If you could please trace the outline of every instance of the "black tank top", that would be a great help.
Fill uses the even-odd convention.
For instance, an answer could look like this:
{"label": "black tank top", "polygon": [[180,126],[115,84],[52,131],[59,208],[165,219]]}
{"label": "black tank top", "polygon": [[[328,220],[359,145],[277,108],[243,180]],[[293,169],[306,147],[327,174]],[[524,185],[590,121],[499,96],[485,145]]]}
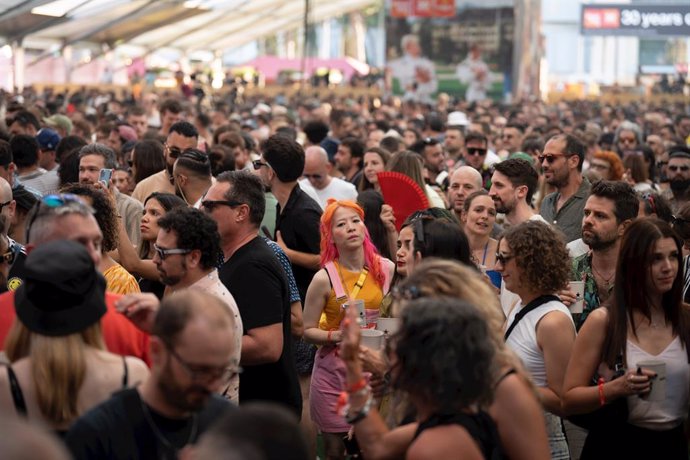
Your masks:
{"label": "black tank top", "polygon": [[496,425],[492,418],[486,412],[480,411],[474,414],[461,413],[445,414],[435,414],[425,421],[419,424],[418,428],[415,434],[415,439],[425,430],[439,426],[448,425],[458,425],[463,427],[477,443],[483,455],[486,460],[502,460],[507,458],[503,450]]}

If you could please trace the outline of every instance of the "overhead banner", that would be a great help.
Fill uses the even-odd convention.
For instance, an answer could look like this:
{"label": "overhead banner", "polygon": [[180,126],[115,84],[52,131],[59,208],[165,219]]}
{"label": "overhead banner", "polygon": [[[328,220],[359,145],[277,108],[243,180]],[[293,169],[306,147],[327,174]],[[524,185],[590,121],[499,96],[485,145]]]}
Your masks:
{"label": "overhead banner", "polygon": [[636,36],[644,37],[665,36],[690,36],[690,4],[682,4],[666,5],[650,4],[582,5],[581,29],[582,35]]}
{"label": "overhead banner", "polygon": [[386,25],[386,87],[392,94],[401,95],[406,100],[430,101],[439,93],[443,92],[472,102],[488,99],[501,100],[511,91],[515,32],[514,0],[486,0],[481,7],[454,0],[388,0],[387,5]]}

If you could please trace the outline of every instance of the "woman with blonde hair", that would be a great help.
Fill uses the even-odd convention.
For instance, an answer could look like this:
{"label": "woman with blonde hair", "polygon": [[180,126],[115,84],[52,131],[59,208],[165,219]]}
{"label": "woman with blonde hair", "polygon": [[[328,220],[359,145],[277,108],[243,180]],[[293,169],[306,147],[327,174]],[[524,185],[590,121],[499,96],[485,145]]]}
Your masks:
{"label": "woman with blonde hair", "polygon": [[140,383],[149,375],[145,364],[137,358],[119,356],[105,351],[99,319],[106,313],[105,296],[105,279],[96,271],[93,260],[83,245],[70,241],[55,241],[36,247],[26,259],[24,283],[17,289],[14,300],[17,317],[6,340],[5,351],[12,365],[7,367],[7,372],[0,372],[0,406],[5,412],[44,423],[60,434],[65,432],[74,420],[92,407],[106,400],[114,391]]}
{"label": "woman with blonde hair", "polygon": [[393,274],[393,263],[378,254],[365,227],[363,210],[354,202],[346,200],[337,201],[330,199],[321,219],[321,270],[316,273],[307,291],[304,313],[304,337],[307,341],[321,346],[316,356],[312,373],[310,407],[312,419],[323,434],[327,459],[344,459],[345,451],[342,439],[351,427],[333,410],[345,381],[345,368],[340,358],[336,355],[337,345],[342,339],[341,322],[344,317],[344,305],[351,301],[363,300],[367,323],[374,323],[378,316],[381,303],[388,290]]}

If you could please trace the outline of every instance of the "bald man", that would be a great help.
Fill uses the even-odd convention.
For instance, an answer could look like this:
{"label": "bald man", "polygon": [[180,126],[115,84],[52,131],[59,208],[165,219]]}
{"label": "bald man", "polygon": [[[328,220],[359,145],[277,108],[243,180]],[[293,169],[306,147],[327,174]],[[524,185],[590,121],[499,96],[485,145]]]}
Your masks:
{"label": "bald man", "polygon": [[482,176],[476,169],[470,166],[461,166],[454,170],[450,177],[450,184],[448,190],[448,200],[450,209],[453,211],[460,222],[463,209],[464,202],[467,196],[476,191],[482,189]]}
{"label": "bald man", "polygon": [[303,178],[299,181],[301,188],[307,185],[311,185],[315,191],[320,205],[325,209],[328,199],[333,198],[339,200],[356,200],[357,196],[357,192],[356,188],[353,184],[341,179],[333,177],[330,174],[333,165],[329,162],[327,152],[319,146],[310,146],[305,151],[305,165],[303,173]]}

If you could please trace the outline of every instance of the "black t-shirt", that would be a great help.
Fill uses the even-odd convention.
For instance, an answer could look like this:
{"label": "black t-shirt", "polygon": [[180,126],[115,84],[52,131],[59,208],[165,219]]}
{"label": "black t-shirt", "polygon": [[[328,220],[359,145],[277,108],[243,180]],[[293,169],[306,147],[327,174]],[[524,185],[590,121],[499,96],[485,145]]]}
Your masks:
{"label": "black t-shirt", "polygon": [[[319,204],[301,190],[298,184],[294,186],[283,211],[277,204],[276,230],[281,232],[281,236],[288,248],[301,252],[313,254],[320,254],[320,232],[319,227],[322,210]],[[293,273],[296,281],[301,300],[303,305],[308,287],[317,271],[292,264]]]}
{"label": "black t-shirt", "polygon": [[219,278],[228,289],[237,303],[242,320],[245,335],[251,329],[282,323],[283,349],[278,362],[243,367],[243,371],[240,375],[239,399],[241,404],[252,400],[269,400],[285,404],[299,416],[301,412],[302,404],[301,393],[292,351],[290,306],[288,282],[285,273],[273,252],[261,238],[257,237],[238,249],[233,255],[219,270]]}
{"label": "black t-shirt", "polygon": [[204,408],[192,418],[181,420],[171,419],[157,413],[146,405],[147,415],[138,391],[134,387],[114,393],[110,399],[90,410],[76,421],[67,433],[65,441],[75,460],[88,460],[97,459],[120,460],[177,459],[177,453],[184,445],[195,443],[211,424],[227,411],[235,408],[231,403],[217,395],[212,395]]}

